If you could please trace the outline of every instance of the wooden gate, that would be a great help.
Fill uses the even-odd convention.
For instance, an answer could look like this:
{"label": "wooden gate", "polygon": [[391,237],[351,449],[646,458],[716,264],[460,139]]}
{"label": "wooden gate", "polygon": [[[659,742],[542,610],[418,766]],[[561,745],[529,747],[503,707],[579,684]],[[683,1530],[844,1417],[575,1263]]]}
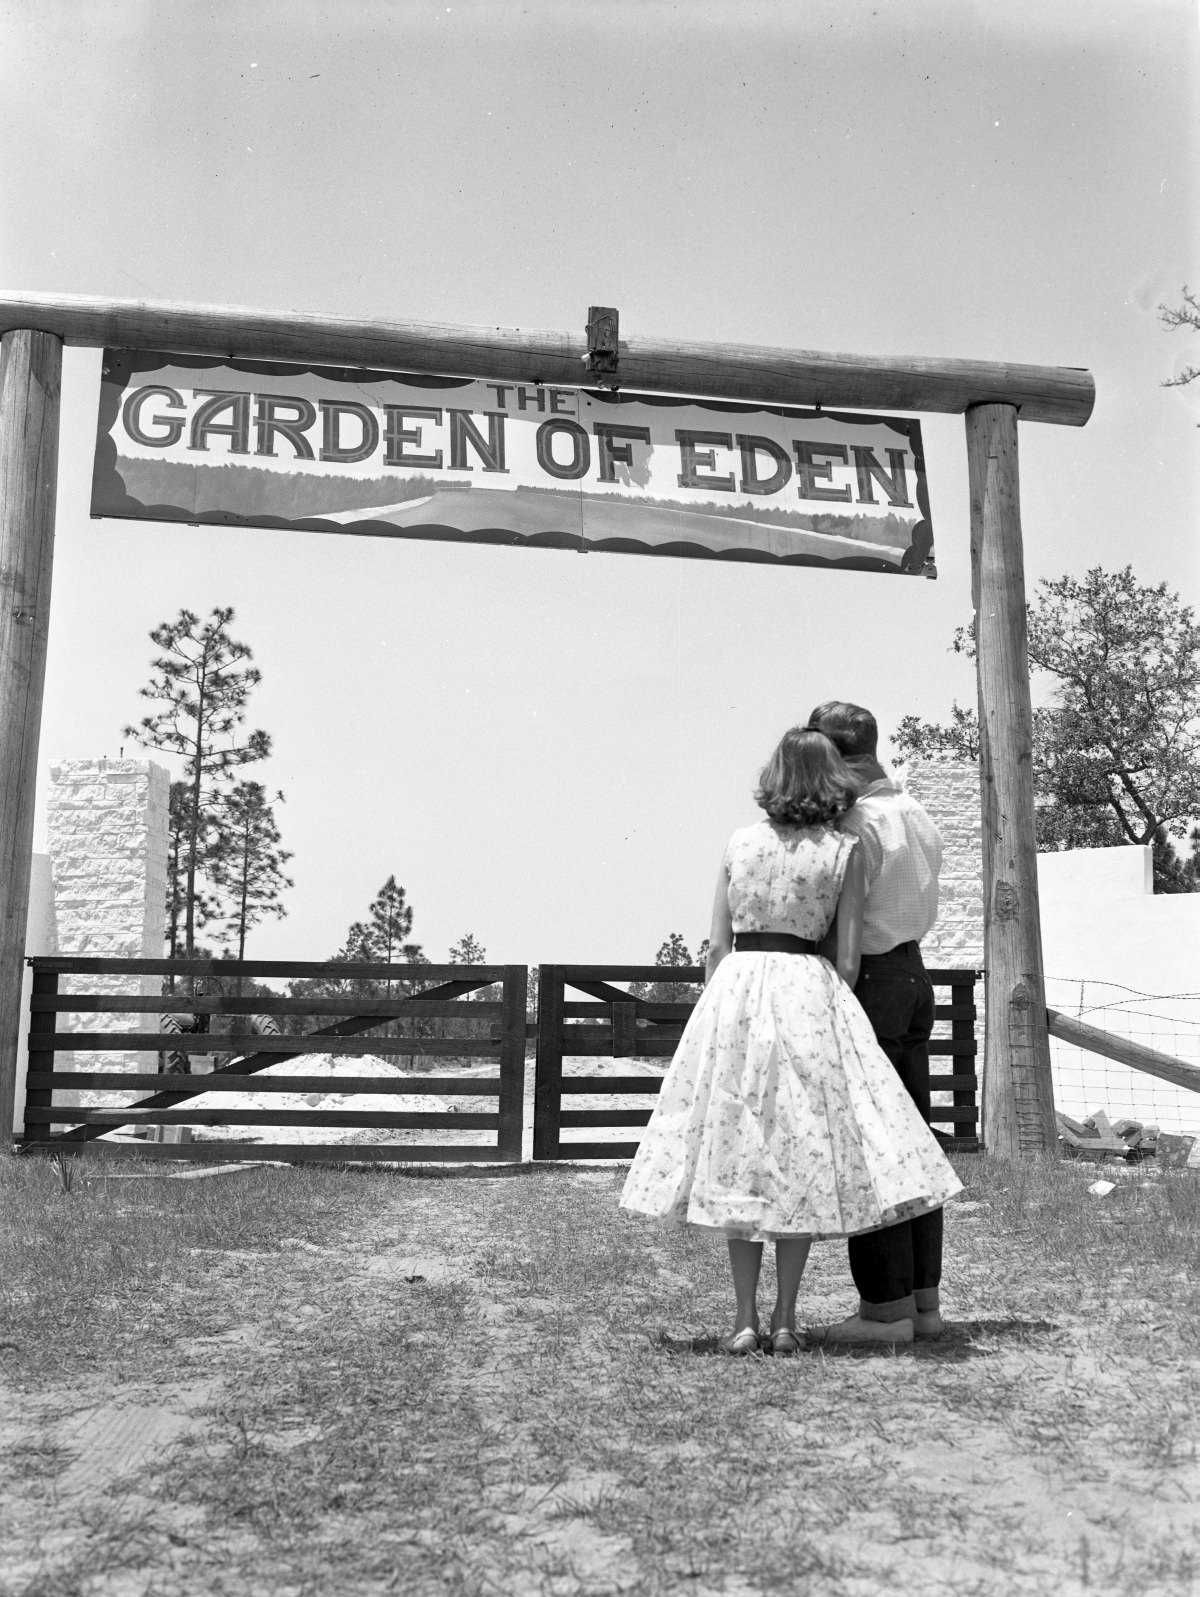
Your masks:
{"label": "wooden gate", "polygon": [[[562,1130],[645,1126],[652,1108],[563,1109],[563,1097],[638,1094],[657,1096],[662,1079],[655,1075],[563,1075],[563,1057],[598,1056],[666,1061],[671,1057],[696,1000],[661,1003],[635,997],[612,982],[700,983],[704,973],[699,967],[542,965],[539,977],[533,1159],[629,1159],[637,1149],[636,1141],[562,1141]],[[951,1058],[951,1074],[931,1076],[931,1091],[953,1102],[933,1104],[931,1119],[936,1126],[950,1125],[951,1133],[938,1132],[944,1147],[978,1150],[978,1096],[975,985],[982,973],[974,969],[932,969],[928,973],[935,988],[949,989],[949,1001],[936,1004],[935,1020],[949,1023],[950,1035],[933,1037],[930,1055]],[[567,1000],[568,986],[585,998]]]}
{"label": "wooden gate", "polygon": [[[32,981],[24,1149],[76,1153],[116,1127],[224,1126],[321,1127],[333,1133],[356,1129],[486,1131],[493,1134],[485,1143],[258,1143],[210,1138],[191,1143],[102,1143],[96,1152],[166,1157],[348,1161],[520,1161],[522,1146],[527,970],[522,966],[177,961],[34,957]],[[435,1095],[496,1099],[487,1112],[387,1110],[188,1108],[189,1100],[211,1092],[252,1093]],[[410,1074],[382,1076],[261,1075],[269,1066],[322,1054],[400,1058],[417,1063],[439,1058],[496,1060],[499,1075]],[[61,1053],[155,1052],[193,1056],[218,1051],[230,1061],[203,1075],[56,1068]],[[193,1032],[62,1030],[61,1015],[199,1016]],[[148,996],[59,990],[64,976],[97,978],[170,977],[193,993]],[[298,1034],[265,1035],[248,1030],[199,1030],[206,1018],[263,1016],[338,1019]],[[259,978],[322,979],[340,984],[342,991],[287,997],[240,993],[241,982]],[[150,1093],[131,1104],[85,1108],[61,1102],[63,1093]],[[397,987],[396,995],[364,996],[351,991],[355,983]],[[393,1020],[405,1024],[406,1035],[370,1035]],[[499,983],[500,998],[471,999],[470,995]],[[240,990],[195,996],[196,985]]]}

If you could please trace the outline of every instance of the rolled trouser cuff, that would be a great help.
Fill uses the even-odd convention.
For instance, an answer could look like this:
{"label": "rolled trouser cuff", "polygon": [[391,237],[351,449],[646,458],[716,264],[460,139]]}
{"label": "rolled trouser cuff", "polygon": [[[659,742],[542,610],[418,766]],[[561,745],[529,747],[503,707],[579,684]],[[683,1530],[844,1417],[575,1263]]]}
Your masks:
{"label": "rolled trouser cuff", "polygon": [[939,1287],[931,1288],[919,1288],[914,1290],[915,1307],[917,1312],[926,1313],[940,1309]]}
{"label": "rolled trouser cuff", "polygon": [[902,1298],[882,1303],[870,1303],[860,1298],[859,1315],[864,1320],[870,1320],[879,1323],[892,1323],[905,1319],[911,1319],[917,1311],[914,1293]]}

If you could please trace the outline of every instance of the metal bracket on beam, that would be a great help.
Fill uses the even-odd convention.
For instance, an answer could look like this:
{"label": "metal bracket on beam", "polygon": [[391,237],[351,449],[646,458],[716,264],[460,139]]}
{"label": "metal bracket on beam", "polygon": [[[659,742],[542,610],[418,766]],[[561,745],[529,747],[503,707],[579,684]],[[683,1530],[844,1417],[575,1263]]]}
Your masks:
{"label": "metal bracket on beam", "polygon": [[618,384],[618,310],[611,307],[593,306],[589,308],[587,326],[588,353],[585,357],[585,368],[596,377],[601,387],[617,390]]}

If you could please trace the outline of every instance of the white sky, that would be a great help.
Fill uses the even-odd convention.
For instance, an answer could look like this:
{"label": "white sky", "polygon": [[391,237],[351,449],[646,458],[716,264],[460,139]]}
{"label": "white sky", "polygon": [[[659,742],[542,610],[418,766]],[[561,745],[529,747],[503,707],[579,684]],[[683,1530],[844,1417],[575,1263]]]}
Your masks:
{"label": "white sky", "polygon": [[[468,324],[582,330],[589,304],[617,305],[623,335],[1089,366],[1099,398],[1088,427],[1021,426],[1027,580],[1126,565],[1200,603],[1196,532],[1199,390],[1164,390],[1162,380],[1200,355],[1200,338],[1161,329],[1155,308],[1199,280],[1194,159],[1200,58],[1193,0],[912,0],[902,7],[856,0],[403,3],[0,0],[0,283],[18,289]],[[673,560],[102,521],[87,516],[100,355],[69,349],[65,363],[61,484],[42,759],[116,756],[149,670],[149,628],[179,611],[230,604],[264,674],[250,720],[273,734],[275,754],[251,773],[288,795],[279,820],[295,856],[289,917],[252,935],[251,957],[328,958],[389,872],[409,889],[417,937],[436,960],[468,929],[497,961],[647,961],[673,929],[694,946],[706,932],[713,876],[729,830],[752,819],[755,774],[784,728],[833,695],[870,704],[886,729],[908,711],[936,719],[975,697],[972,669],[947,652],[954,627],[969,618],[968,506],[962,418],[923,419],[939,581]]]}

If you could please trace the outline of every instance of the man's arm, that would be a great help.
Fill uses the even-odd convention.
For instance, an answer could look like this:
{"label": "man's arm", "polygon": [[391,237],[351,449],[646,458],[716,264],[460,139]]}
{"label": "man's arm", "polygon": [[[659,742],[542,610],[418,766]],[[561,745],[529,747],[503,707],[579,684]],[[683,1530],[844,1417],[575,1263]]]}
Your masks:
{"label": "man's arm", "polygon": [[855,848],[848,862],[836,914],[837,945],[836,966],[837,972],[852,990],[859,975],[865,891],[865,873],[861,850]]}

